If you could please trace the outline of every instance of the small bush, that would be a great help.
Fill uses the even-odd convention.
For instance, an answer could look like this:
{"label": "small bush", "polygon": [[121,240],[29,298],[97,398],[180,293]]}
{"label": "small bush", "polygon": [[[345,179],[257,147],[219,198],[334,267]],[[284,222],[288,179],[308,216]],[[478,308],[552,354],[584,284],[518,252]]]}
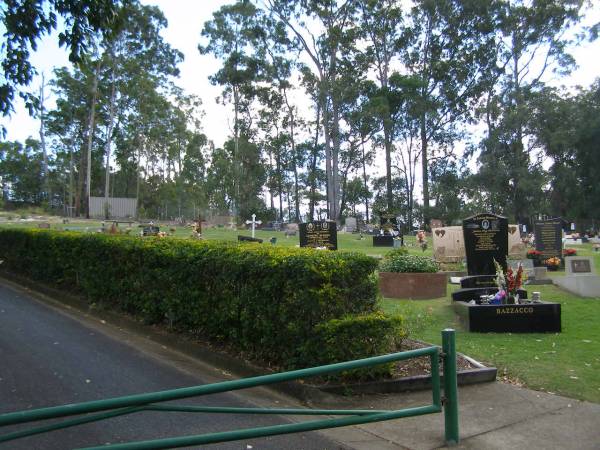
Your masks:
{"label": "small bush", "polygon": [[394,272],[405,273],[409,272],[414,273],[436,273],[439,269],[439,265],[433,258],[424,256],[403,254],[396,251],[394,251],[387,254],[381,262],[379,268],[380,272]]}
{"label": "small bush", "polygon": [[[387,316],[379,312],[369,314],[353,316],[346,316],[340,319],[333,319],[315,326],[314,335],[307,345],[306,352],[306,358],[314,365],[327,364],[381,355],[399,351],[401,341],[406,335],[401,316]],[[367,368],[350,370],[337,375],[328,376],[329,379],[360,380],[366,380],[391,376],[394,363],[388,363]]]}

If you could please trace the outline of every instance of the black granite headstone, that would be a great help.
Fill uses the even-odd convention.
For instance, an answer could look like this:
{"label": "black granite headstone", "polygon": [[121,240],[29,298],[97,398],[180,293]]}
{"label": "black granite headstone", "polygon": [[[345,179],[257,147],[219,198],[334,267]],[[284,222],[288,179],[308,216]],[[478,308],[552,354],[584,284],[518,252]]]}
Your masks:
{"label": "black granite headstone", "polygon": [[373,238],[373,246],[376,247],[394,247],[394,237],[390,235],[374,235]]}
{"label": "black granite headstone", "polygon": [[486,213],[473,216],[463,220],[463,231],[467,263],[468,275],[495,275],[496,271],[494,261],[495,259],[506,270],[506,260],[508,252],[508,222],[507,218],[490,213]]}
{"label": "black granite headstone", "polygon": [[561,305],[557,303],[531,303],[515,305],[474,305],[464,302],[456,302],[454,306],[457,313],[465,323],[467,330],[471,332],[515,332],[519,333],[536,332],[561,332]]}
{"label": "black granite headstone", "polygon": [[559,218],[549,220],[539,221],[534,224],[535,242],[536,251],[537,250],[541,252],[541,259],[545,260],[554,257],[562,258],[562,234],[563,220]]}
{"label": "black granite headstone", "polygon": [[332,221],[316,221],[299,224],[299,235],[300,247],[313,247],[311,248],[323,247],[332,250],[337,250],[337,231],[336,222]]}

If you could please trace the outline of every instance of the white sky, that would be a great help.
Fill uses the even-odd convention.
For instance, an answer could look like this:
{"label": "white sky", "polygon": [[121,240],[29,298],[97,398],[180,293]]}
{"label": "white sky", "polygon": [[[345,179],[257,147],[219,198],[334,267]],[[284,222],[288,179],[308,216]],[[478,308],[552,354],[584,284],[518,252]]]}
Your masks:
{"label": "white sky", "polygon": [[[223,5],[232,2],[224,0],[199,1],[194,0],[141,0],[146,4],[157,5],[163,12],[169,23],[168,28],[163,31],[164,38],[175,48],[183,52],[186,60],[180,65],[181,77],[175,82],[188,93],[198,95],[202,100],[205,113],[203,121],[203,131],[217,146],[221,146],[231,131],[232,113],[230,108],[217,104],[215,99],[221,94],[221,88],[210,84],[208,77],[219,69],[220,63],[213,56],[201,56],[197,49],[204,22],[212,18],[212,13]],[[589,86],[600,74],[600,67],[597,60],[600,55],[600,44],[596,43],[585,43],[572,51],[579,67],[568,78],[549,80],[550,84],[572,86],[578,85]],[[69,65],[66,52],[58,47],[56,35],[42,39],[37,51],[31,59],[34,66],[49,79],[53,67]],[[29,117],[21,101],[17,99],[15,107],[16,111],[10,119],[1,118],[0,122],[7,127],[7,140],[24,140],[30,136],[37,138],[39,123]],[[600,21],[600,8],[596,7],[589,11],[584,23],[588,25]],[[31,88],[37,88],[41,82],[38,76],[32,83]],[[47,109],[54,107],[51,97],[46,104]],[[298,92],[295,97],[302,99],[302,93]],[[594,5],[600,4],[599,0],[592,0]],[[307,106],[304,113],[308,114]]]}

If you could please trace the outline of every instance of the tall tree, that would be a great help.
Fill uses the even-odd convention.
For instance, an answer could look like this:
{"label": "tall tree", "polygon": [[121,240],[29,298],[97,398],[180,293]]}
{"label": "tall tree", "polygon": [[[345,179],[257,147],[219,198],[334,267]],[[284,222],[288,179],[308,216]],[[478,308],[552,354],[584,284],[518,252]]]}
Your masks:
{"label": "tall tree", "polygon": [[419,116],[423,195],[423,210],[424,222],[427,227],[430,218],[429,165],[435,156],[433,144],[445,144],[457,139],[456,126],[469,120],[476,101],[489,84],[489,78],[495,73],[496,51],[494,20],[494,0],[467,2],[456,0],[415,0],[402,40],[402,61],[409,74],[419,78],[419,94],[415,101]]}

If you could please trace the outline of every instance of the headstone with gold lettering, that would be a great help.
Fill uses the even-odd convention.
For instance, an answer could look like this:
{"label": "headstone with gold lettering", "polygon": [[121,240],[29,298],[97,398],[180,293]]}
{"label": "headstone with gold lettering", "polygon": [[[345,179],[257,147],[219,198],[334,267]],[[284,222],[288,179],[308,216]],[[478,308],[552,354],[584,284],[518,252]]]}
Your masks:
{"label": "headstone with gold lettering", "polygon": [[539,221],[535,222],[534,226],[535,240],[535,249],[541,252],[541,258],[544,260],[555,257],[562,258],[562,234],[563,220],[560,218],[554,218],[554,219]]}
{"label": "headstone with gold lettering", "polygon": [[331,250],[337,250],[337,230],[335,221],[316,221],[312,222],[302,223],[299,226],[299,233],[300,247],[325,248]]}
{"label": "headstone with gold lettering", "polygon": [[506,260],[508,253],[508,222],[507,218],[491,213],[482,213],[463,220],[463,232],[467,262],[468,275],[494,275],[496,272],[494,261],[495,259],[506,271]]}

